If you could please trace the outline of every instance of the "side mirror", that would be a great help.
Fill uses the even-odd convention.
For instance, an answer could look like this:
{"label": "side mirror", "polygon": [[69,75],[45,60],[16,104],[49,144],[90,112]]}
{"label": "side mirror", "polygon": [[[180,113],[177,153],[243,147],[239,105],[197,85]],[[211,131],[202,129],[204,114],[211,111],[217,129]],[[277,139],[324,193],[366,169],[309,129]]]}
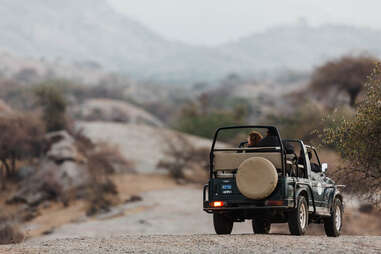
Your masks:
{"label": "side mirror", "polygon": [[322,172],[325,173],[327,172],[328,168],[328,164],[326,163],[322,163],[321,168],[322,168]]}

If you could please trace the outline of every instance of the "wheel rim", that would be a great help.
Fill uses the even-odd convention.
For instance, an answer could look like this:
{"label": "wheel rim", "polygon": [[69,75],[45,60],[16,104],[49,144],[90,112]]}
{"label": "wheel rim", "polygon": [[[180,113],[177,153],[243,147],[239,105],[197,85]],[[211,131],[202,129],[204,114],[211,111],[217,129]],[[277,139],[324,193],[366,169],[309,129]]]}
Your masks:
{"label": "wheel rim", "polygon": [[335,215],[335,219],[336,223],[335,224],[337,231],[340,231],[341,227],[341,210],[340,206],[337,206],[336,208]]}
{"label": "wheel rim", "polygon": [[300,204],[299,213],[299,219],[301,228],[304,229],[306,222],[307,216],[305,206],[305,204],[303,203]]}

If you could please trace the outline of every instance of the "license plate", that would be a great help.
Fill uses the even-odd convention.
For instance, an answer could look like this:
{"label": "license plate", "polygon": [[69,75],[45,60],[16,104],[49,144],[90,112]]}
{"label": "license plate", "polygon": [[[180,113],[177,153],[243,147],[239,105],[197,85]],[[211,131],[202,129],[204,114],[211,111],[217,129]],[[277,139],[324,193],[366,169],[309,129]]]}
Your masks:
{"label": "license plate", "polygon": [[231,190],[232,189],[232,185],[222,185],[222,189],[225,190]]}

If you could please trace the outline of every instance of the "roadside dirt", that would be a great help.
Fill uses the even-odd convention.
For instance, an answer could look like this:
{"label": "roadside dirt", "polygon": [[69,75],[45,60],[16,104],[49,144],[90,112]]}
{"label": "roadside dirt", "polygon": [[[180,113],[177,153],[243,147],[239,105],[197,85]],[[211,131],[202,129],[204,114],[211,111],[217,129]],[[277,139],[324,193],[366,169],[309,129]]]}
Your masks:
{"label": "roadside dirt", "polygon": [[[135,202],[122,202],[108,213],[89,218],[84,215],[85,207],[80,203],[74,203],[68,208],[64,208],[53,205],[45,210],[42,216],[38,217],[29,224],[33,238],[20,245],[8,246],[0,246],[0,253],[88,253],[101,252],[124,253],[200,253],[206,252],[231,253],[237,252],[250,253],[268,253],[272,252],[289,253],[343,252],[348,253],[381,253],[381,236],[371,237],[345,236],[346,234],[363,235],[381,235],[381,223],[379,219],[379,214],[368,214],[360,213],[355,209],[347,208],[344,219],[344,236],[337,239],[329,238],[325,236],[322,225],[311,225],[309,235],[305,237],[299,237],[289,236],[287,224],[276,224],[272,226],[271,235],[267,236],[253,235],[250,220],[243,223],[235,223],[232,236],[216,236],[213,229],[212,216],[202,211],[202,187],[198,185],[178,185],[166,175],[148,174],[127,175],[116,175],[114,179],[120,193],[120,200],[127,200],[133,195],[139,194],[144,200]],[[41,236],[41,232],[51,229],[49,234]]]}
{"label": "roadside dirt", "polygon": [[49,241],[28,243],[15,246],[6,246],[0,247],[0,252],[21,253],[292,253],[296,254],[301,253],[377,253],[381,253],[381,237],[347,236],[336,238],[329,238],[321,236],[307,236],[299,237],[284,235],[254,235],[250,234],[240,235],[221,236],[204,234],[198,234],[196,235],[121,235],[116,237],[102,238],[76,238],[55,240]]}

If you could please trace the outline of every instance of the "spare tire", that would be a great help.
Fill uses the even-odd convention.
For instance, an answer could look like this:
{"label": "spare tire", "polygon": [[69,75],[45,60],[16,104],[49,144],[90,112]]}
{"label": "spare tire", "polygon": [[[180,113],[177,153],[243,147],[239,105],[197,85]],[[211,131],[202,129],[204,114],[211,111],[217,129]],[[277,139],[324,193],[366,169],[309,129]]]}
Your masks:
{"label": "spare tire", "polygon": [[278,180],[278,175],[275,166],[268,160],[264,158],[260,157],[253,157],[248,159],[247,159],[241,163],[237,171],[236,180],[238,188],[241,193],[248,198],[253,199],[263,199],[269,196],[274,190],[277,184]]}

